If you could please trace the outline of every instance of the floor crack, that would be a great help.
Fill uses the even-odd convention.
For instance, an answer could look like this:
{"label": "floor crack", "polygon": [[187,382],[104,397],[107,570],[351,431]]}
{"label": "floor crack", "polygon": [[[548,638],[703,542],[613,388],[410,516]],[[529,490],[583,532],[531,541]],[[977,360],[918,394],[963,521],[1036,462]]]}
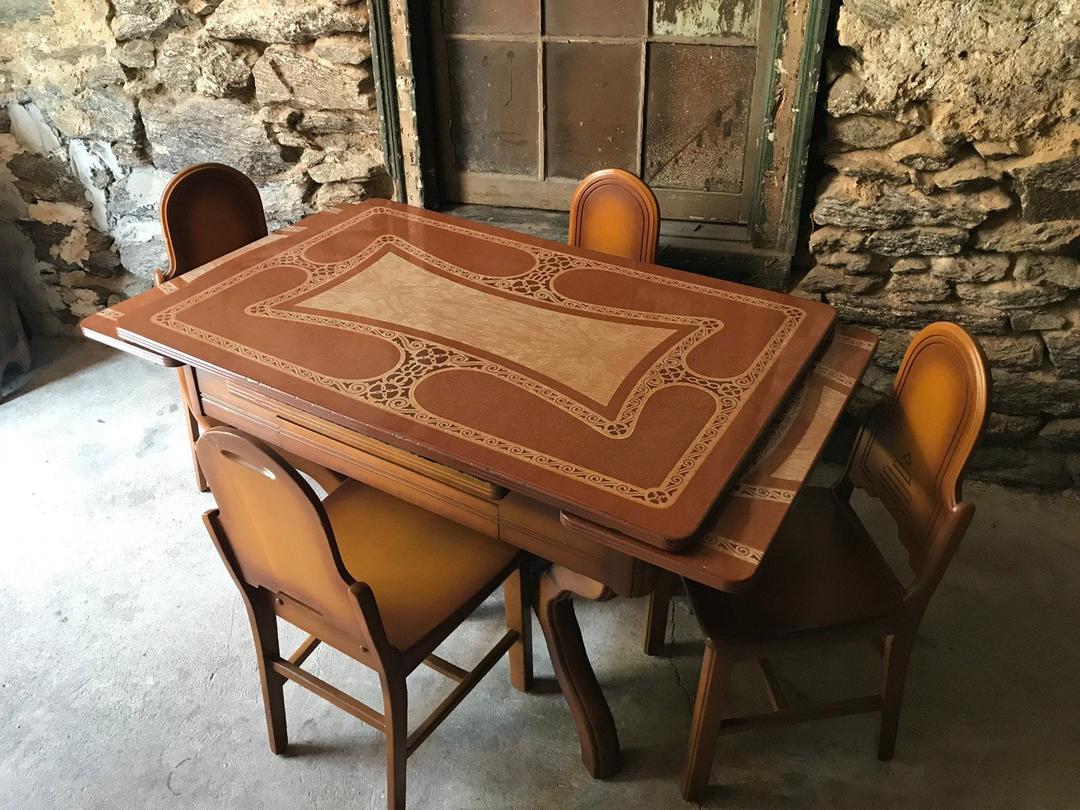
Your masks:
{"label": "floor crack", "polygon": [[[668,654],[667,657],[672,669],[673,674],[677,685],[686,697],[687,703],[688,713],[692,715],[693,709],[693,699],[685,685],[683,684],[677,664],[673,655]],[[676,632],[677,611],[673,601],[669,604],[670,624],[670,629],[669,634],[671,639],[671,643],[675,644]]]}

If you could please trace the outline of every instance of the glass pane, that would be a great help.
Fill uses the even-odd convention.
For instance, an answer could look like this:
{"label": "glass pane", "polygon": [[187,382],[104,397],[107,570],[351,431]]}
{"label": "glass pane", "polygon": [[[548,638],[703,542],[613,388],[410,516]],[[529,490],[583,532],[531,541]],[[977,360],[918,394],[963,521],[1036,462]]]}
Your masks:
{"label": "glass pane", "polygon": [[490,34],[494,33],[511,34],[535,34],[539,32],[538,10],[540,6],[536,0],[453,0],[442,0],[443,20],[443,29],[448,33]]}
{"label": "glass pane", "polygon": [[653,0],[653,33],[658,35],[686,37],[738,37],[755,38],[758,0]]}
{"label": "glass pane", "polygon": [[538,109],[536,45],[532,43],[489,41],[451,41],[447,42],[450,82],[451,129],[457,163],[460,168],[471,171],[516,174],[533,174],[537,171],[538,143]]}
{"label": "glass pane", "polygon": [[642,47],[638,45],[600,45],[584,43],[552,43],[547,46],[546,60],[547,128],[547,175],[577,179],[599,168],[623,168],[636,173],[637,139]]}
{"label": "glass pane", "polygon": [[[741,191],[756,54],[754,48],[659,44],[651,44],[649,53],[645,161],[645,181],[656,187],[717,191]],[[708,88],[708,92],[695,92],[692,88]]]}
{"label": "glass pane", "polygon": [[648,0],[561,0],[544,0],[546,33],[552,35],[583,36],[644,36],[646,25],[646,5]]}

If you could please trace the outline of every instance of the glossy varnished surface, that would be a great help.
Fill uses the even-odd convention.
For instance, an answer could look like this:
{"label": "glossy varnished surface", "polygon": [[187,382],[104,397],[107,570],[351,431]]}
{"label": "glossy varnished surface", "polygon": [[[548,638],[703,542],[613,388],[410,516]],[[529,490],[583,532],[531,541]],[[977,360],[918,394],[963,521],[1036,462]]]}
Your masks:
{"label": "glossy varnished surface", "polygon": [[302,402],[333,421],[467,471],[662,547],[673,547],[694,533],[827,334],[835,313],[821,304],[566,247],[381,201],[326,211],[164,285],[165,296],[114,316],[120,338],[203,368],[259,382],[289,401]]}

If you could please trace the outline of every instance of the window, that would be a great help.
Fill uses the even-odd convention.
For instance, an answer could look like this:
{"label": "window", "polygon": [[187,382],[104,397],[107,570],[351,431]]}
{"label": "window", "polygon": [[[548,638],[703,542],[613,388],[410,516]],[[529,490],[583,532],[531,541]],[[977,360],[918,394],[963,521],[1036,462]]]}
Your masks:
{"label": "window", "polygon": [[763,60],[770,50],[763,38],[771,36],[773,4],[760,0],[431,0],[431,36],[438,108],[439,174],[442,198],[453,202],[566,210],[576,181],[596,168],[621,167],[642,176],[656,192],[664,218],[738,224],[748,222],[754,174],[761,146]]}

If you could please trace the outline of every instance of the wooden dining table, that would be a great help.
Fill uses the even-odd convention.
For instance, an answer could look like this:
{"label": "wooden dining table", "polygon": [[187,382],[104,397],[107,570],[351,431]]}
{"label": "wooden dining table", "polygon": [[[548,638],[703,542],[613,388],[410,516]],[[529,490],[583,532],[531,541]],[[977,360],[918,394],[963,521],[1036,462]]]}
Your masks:
{"label": "wooden dining table", "polygon": [[204,428],[226,424],[532,553],[551,564],[537,581],[534,602],[560,687],[575,719],[585,767],[598,778],[617,772],[621,760],[615,724],[586,654],[571,597],[646,596],[663,570],[730,592],[750,587],[776,533],[865,370],[877,343],[873,332],[836,324],[834,309],[819,302],[613,257],[382,200],[332,207],[81,321],[83,334],[157,363],[180,368],[192,413]]}

